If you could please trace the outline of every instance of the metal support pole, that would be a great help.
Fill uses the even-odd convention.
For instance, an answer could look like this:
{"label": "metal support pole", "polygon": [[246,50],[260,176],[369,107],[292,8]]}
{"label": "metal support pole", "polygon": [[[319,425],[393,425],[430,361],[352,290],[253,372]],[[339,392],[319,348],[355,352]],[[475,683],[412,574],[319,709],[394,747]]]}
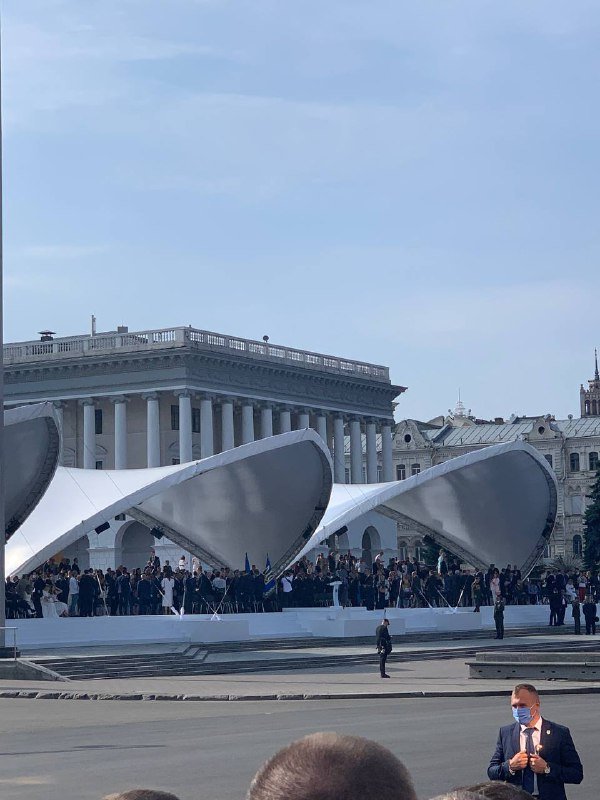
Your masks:
{"label": "metal support pole", "polygon": [[0,27],[0,656],[4,655],[6,641],[5,630],[6,618],[5,595],[5,481],[4,468],[5,464],[4,455],[4,368],[3,345],[3,230],[2,185],[3,181],[2,170],[2,105],[1,74],[1,25]]}

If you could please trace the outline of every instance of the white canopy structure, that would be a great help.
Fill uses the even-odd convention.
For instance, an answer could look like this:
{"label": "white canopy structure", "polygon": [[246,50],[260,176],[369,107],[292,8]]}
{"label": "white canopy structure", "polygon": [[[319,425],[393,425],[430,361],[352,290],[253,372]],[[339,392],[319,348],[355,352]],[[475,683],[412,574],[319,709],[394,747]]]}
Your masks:
{"label": "white canopy structure", "polygon": [[485,448],[448,461],[403,481],[369,485],[335,485],[328,508],[319,526],[301,552],[301,556],[368,511],[375,511],[430,536],[438,543],[476,567],[517,565],[526,575],[539,558],[554,526],[557,508],[556,479],[546,460],[531,445],[518,441]]}
{"label": "white canopy structure", "polygon": [[43,496],[53,477],[58,464],[60,441],[58,422],[52,403],[42,403],[4,411],[4,448],[2,469],[4,473],[6,505],[5,516],[5,527],[8,538],[25,520]]}
{"label": "white canopy structure", "polygon": [[320,436],[309,428],[259,440],[206,459],[181,465],[148,469],[108,471],[59,467],[44,497],[30,517],[10,539],[6,548],[6,568],[8,574],[28,572],[74,542],[120,514],[127,514],[215,566],[237,564],[245,551],[253,563],[264,564],[268,553],[274,573],[280,572],[298,553],[317,527],[327,506],[332,487],[331,464],[327,450]]}
{"label": "white canopy structure", "polygon": [[[368,511],[375,511],[427,534],[474,566],[515,564],[527,573],[536,562],[554,526],[557,504],[556,480],[546,461],[523,441],[493,446],[447,461],[405,481],[368,485],[337,485],[332,489],[331,462],[323,441],[314,431],[307,429],[264,439],[194,463],[152,469],[101,471],[60,467],[37,508],[9,541],[6,550],[7,573],[12,574],[29,571],[119,514],[127,514],[214,565],[235,565],[246,551],[252,562],[263,564],[268,552],[274,574]],[[49,455],[37,481],[29,479],[31,498],[12,514],[15,521],[33,505],[52,467]],[[50,424],[43,440],[32,444],[39,457],[53,436]]]}

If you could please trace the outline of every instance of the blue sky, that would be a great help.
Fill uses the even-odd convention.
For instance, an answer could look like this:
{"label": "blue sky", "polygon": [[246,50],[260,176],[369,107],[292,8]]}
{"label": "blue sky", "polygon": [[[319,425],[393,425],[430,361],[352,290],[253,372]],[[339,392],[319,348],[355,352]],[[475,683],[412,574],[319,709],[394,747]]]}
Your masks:
{"label": "blue sky", "polygon": [[92,312],[101,331],[126,323],[132,330],[183,324],[296,346],[390,365],[394,382],[408,386],[396,416],[429,419],[453,406],[460,386],[464,403],[480,417],[532,413],[578,414],[578,385],[592,376],[594,346],[599,345],[600,231],[599,147],[600,7],[596,0],[559,1],[252,0],[4,0],[3,67],[5,158],[5,340],[29,339],[46,326],[63,335],[87,332]]}

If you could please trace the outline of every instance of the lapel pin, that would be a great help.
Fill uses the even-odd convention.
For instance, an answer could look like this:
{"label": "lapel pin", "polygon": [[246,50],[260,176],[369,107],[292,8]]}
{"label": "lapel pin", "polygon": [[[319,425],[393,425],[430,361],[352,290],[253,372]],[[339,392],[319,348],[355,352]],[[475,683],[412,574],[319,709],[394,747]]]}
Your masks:
{"label": "lapel pin", "polygon": [[549,731],[548,729],[546,732],[547,735],[550,735],[551,733],[550,729]]}

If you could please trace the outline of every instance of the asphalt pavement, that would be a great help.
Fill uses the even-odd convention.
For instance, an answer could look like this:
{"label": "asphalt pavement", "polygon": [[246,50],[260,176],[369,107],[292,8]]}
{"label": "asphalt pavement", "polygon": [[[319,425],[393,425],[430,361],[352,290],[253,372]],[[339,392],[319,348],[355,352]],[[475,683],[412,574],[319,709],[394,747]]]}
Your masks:
{"label": "asphalt pavement", "polygon": [[[331,730],[373,738],[392,749],[411,771],[421,800],[454,787],[483,779],[499,726],[512,721],[507,697],[474,697],[406,699],[364,699],[227,703],[137,702],[0,699],[0,796],[17,800],[99,800],[104,794],[138,786],[162,788],[173,792],[184,800],[242,800],[252,776],[264,760],[288,742],[314,731]],[[585,776],[583,786],[567,788],[569,800],[595,797],[600,775],[597,753],[600,737],[597,720],[599,703],[594,696],[551,696],[542,701],[542,712],[546,717],[570,727],[584,764]]]}

